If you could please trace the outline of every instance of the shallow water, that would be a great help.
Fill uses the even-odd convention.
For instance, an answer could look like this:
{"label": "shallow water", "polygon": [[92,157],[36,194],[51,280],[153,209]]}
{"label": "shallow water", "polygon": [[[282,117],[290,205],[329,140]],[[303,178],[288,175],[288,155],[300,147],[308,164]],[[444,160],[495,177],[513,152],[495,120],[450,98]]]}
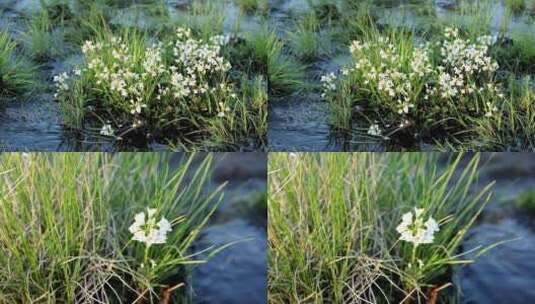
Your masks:
{"label": "shallow water", "polygon": [[470,232],[470,236],[464,244],[464,250],[469,250],[477,246],[485,246],[495,243],[512,240],[491,250],[486,254],[480,257],[473,263],[459,269],[456,274],[462,293],[462,303],[470,304],[499,303],[535,303],[535,275],[535,263],[533,259],[535,252],[535,230],[534,219],[522,216],[520,212],[512,208],[512,201],[522,192],[532,189],[535,182],[535,155],[527,153],[503,153],[493,155],[488,164],[483,166],[481,170],[481,186],[495,179],[496,185],[493,189],[493,197],[481,220]]}
{"label": "shallow water", "polygon": [[[67,131],[63,126],[57,103],[52,99],[52,93],[41,93],[26,100],[21,97],[0,103],[0,151],[147,151],[170,150],[165,144],[152,141],[147,143],[132,143],[114,142],[109,139],[98,136],[99,130],[92,130],[83,134],[77,134]],[[0,30],[7,29],[19,43],[23,38],[21,34],[24,30],[23,18],[29,15],[37,13],[40,8],[39,0],[27,0],[15,1],[0,1]],[[78,47],[68,46],[58,41],[57,46],[63,54],[43,63],[39,70],[45,84],[53,88],[52,77],[64,71],[70,71],[82,58]],[[144,29],[153,29],[162,24],[159,19],[150,15],[141,5],[151,1],[132,1],[133,5],[120,8],[111,20],[113,25],[132,26]],[[173,23],[184,19],[193,0],[168,0],[165,3]],[[239,15],[238,9],[231,1],[225,8],[224,30],[229,31],[236,29],[236,19]],[[241,32],[254,31],[261,25],[258,17],[244,15],[241,20],[240,26]],[[255,144],[245,143],[241,150],[247,151],[256,149]],[[76,8],[77,0],[73,0],[69,2],[72,8]]]}
{"label": "shallow water", "polygon": [[[279,98],[274,102],[270,102],[270,114],[269,121],[270,129],[274,126],[275,130],[270,130],[268,137],[270,150],[285,151],[299,150],[308,151],[329,151],[333,150],[354,151],[377,151],[432,150],[436,149],[432,144],[421,142],[403,146],[396,143],[370,143],[353,135],[338,136],[330,130],[328,117],[329,113],[329,106],[319,98],[306,94],[302,94],[298,97],[292,95]],[[455,0],[440,0],[430,1],[431,10],[428,14],[418,13],[424,1],[404,0],[379,0],[373,2],[379,5],[373,12],[379,16],[378,23],[420,29],[439,20],[457,20],[461,23],[466,23],[472,20],[460,17],[460,8]],[[296,16],[310,9],[306,0],[270,0],[270,22],[278,31],[282,37],[292,29],[292,22]],[[346,45],[333,45],[333,54],[328,58],[323,58],[311,64],[307,71],[307,76],[312,83],[318,85],[321,75],[337,71],[347,63],[348,49]],[[489,0],[491,4],[491,30],[495,36],[500,28],[505,12],[503,2],[499,0]],[[513,16],[509,26],[509,32],[533,32],[533,21],[524,15]],[[338,144],[333,146],[333,137]],[[310,106],[304,104],[308,99]]]}
{"label": "shallow water", "polygon": [[[263,153],[217,153],[214,160],[215,167],[211,187],[216,187],[223,183],[227,183],[224,192],[224,198],[209,223],[202,231],[200,240],[195,245],[200,250],[212,246],[223,246],[230,243],[237,242],[227,248],[206,263],[196,266],[186,286],[193,287],[192,292],[194,303],[207,304],[225,304],[240,303],[262,304],[267,302],[267,225],[265,209],[254,207],[250,204],[266,194],[266,184],[267,156]],[[173,168],[178,164],[181,157],[177,154],[171,163]]]}

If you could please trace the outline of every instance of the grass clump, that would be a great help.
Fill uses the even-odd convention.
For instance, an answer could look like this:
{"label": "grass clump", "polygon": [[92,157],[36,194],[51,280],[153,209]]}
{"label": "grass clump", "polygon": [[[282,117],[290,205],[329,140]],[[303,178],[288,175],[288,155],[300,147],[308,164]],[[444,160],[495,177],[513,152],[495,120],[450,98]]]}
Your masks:
{"label": "grass clump", "polygon": [[257,115],[248,115],[252,113],[258,113],[264,105],[259,105],[261,99],[241,92],[231,77],[231,64],[223,55],[230,42],[230,36],[217,35],[206,39],[196,38],[189,28],[178,28],[172,37],[150,45],[146,35],[137,31],[125,30],[119,36],[106,32],[102,33],[92,40],[86,41],[82,49],[85,57],[85,63],[71,73],[56,76],[57,98],[61,103],[67,124],[72,127],[81,128],[89,116],[95,116],[101,122],[103,135],[121,138],[136,134],[149,138],[153,138],[187,144],[208,141],[224,142],[228,144],[235,144],[238,137],[244,133],[249,135],[250,125],[254,124],[261,125],[262,121],[257,121]]}
{"label": "grass clump", "polygon": [[[479,191],[471,191],[477,178],[478,154],[461,166],[462,155],[449,159],[445,165],[439,165],[438,154],[405,154],[327,153],[323,154],[273,154],[269,161],[268,233],[269,255],[269,303],[425,303],[427,296],[438,296],[437,304],[455,294],[451,288],[452,266],[473,262],[463,257],[466,252],[472,252],[476,256],[485,252],[490,247],[462,248],[463,240],[488,201],[490,185]],[[408,236],[403,225],[412,220],[414,226]],[[423,228],[425,222],[426,235],[421,235]]]}
{"label": "grass clump", "polygon": [[503,111],[501,111],[489,119],[476,120],[475,133],[479,135],[466,144],[462,144],[459,146],[469,149],[479,149],[483,148],[487,150],[502,151],[506,150],[521,151],[530,151],[535,149],[535,92],[533,89],[533,80],[529,77],[518,80],[512,76],[508,80],[507,87],[508,95],[502,106]]}
{"label": "grass clump", "polygon": [[0,31],[0,98],[11,97],[18,94],[32,90],[35,83],[34,79],[35,69],[33,68],[19,56],[16,54],[17,44],[12,39],[8,32],[4,31]]}
{"label": "grass clump", "polygon": [[[184,283],[192,266],[206,261],[199,258],[193,248],[200,231],[209,219],[221,197],[221,187],[209,192],[205,191],[210,177],[212,157],[208,156],[195,167],[191,165],[196,156],[187,157],[174,171],[169,168],[168,154],[132,154],[110,155],[94,153],[82,154],[57,153],[52,155],[36,154],[4,154],[0,156],[0,303],[156,303],[159,299],[170,296],[177,301],[189,299]],[[146,218],[147,211],[160,227],[165,226],[166,235],[159,235],[156,243],[134,241],[132,224]],[[208,258],[217,252],[216,247],[204,250]]]}
{"label": "grass clump", "polygon": [[520,32],[516,31],[511,34],[511,40],[503,43],[496,48],[494,52],[499,64],[508,70],[515,73],[524,73],[531,74],[535,72],[535,35],[531,32]]}
{"label": "grass clump", "polygon": [[248,13],[253,13],[260,9],[265,11],[268,7],[268,3],[267,0],[235,0],[236,4],[237,4],[241,11]]}
{"label": "grass clump", "polygon": [[52,57],[53,54],[57,53],[55,50],[56,46],[54,44],[54,38],[51,32],[52,30],[52,24],[48,14],[46,11],[41,11],[38,15],[28,21],[26,26],[26,30],[24,33],[28,52],[33,59],[37,61],[42,62]]}
{"label": "grass clump", "polygon": [[520,212],[529,214],[530,215],[535,215],[535,191],[531,190],[522,194],[516,199],[515,204],[516,207]]}
{"label": "grass clump", "polygon": [[526,4],[525,0],[504,0],[505,6],[510,9],[513,13],[518,14],[523,12],[526,8]]}
{"label": "grass clump", "polygon": [[341,70],[341,76],[331,75],[323,78],[324,96],[333,107],[332,121],[336,128],[349,129],[353,127],[353,111],[356,106],[364,109],[364,113],[371,123],[369,128],[380,129],[372,134],[394,139],[399,136],[420,137],[430,137],[436,134],[456,134],[470,129],[473,118],[492,117],[496,113],[504,97],[500,85],[494,78],[498,66],[488,53],[492,39],[488,36],[482,36],[475,39],[463,38],[457,28],[446,28],[442,37],[437,43],[415,44],[411,35],[403,31],[389,30],[384,34],[373,27],[361,40],[354,41],[350,48],[355,63]]}
{"label": "grass clump", "polygon": [[265,42],[261,44],[267,53],[267,63],[268,89],[272,95],[283,95],[286,93],[294,92],[304,87],[305,67],[298,62],[299,61],[284,50],[285,42],[277,37],[276,33],[272,31],[267,33],[265,37]]}
{"label": "grass clump", "polygon": [[292,48],[292,50],[299,59],[306,61],[312,61],[328,53],[328,47],[330,43],[327,31],[320,31],[320,25],[319,21],[314,14],[307,14],[305,17],[295,24],[295,28],[290,32],[288,34],[288,38]]}

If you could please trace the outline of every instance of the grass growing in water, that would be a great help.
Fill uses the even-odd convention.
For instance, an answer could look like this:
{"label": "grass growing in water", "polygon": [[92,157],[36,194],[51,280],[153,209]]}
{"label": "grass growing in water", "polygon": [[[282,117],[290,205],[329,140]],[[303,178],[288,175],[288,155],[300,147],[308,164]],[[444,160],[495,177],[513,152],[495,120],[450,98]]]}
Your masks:
{"label": "grass growing in water", "polygon": [[515,14],[521,13],[526,9],[526,5],[525,0],[504,0],[506,7],[508,7],[512,12],[517,13]]}
{"label": "grass growing in water", "polygon": [[206,39],[198,38],[188,28],[178,28],[172,37],[150,45],[146,34],[137,31],[125,30],[119,36],[105,31],[92,40],[86,41],[83,48],[86,63],[69,74],[56,75],[57,97],[61,104],[68,125],[78,128],[83,127],[84,119],[91,115],[97,116],[102,124],[101,135],[123,137],[133,134],[162,138],[172,142],[177,140],[181,144],[209,141],[231,146],[249,135],[262,136],[250,126],[264,128],[263,113],[265,105],[257,93],[251,96],[238,89],[230,75],[231,64],[223,55],[231,40],[229,36],[216,35]]}
{"label": "grass growing in water", "polygon": [[[465,143],[475,141],[480,148],[492,148],[494,144],[482,125],[490,125],[501,117],[511,118],[502,127],[508,131],[521,131],[515,126],[524,125],[526,131],[532,121],[521,106],[526,103],[517,101],[507,82],[499,78],[496,72],[499,66],[492,55],[499,47],[493,43],[490,36],[475,36],[471,33],[454,28],[446,28],[440,38],[416,46],[414,36],[406,31],[390,29],[382,30],[372,27],[350,46],[354,63],[342,69],[340,75],[330,74],[323,77],[324,96],[331,104],[331,122],[339,129],[351,130],[363,125],[372,138],[407,142],[429,141],[439,143],[449,142],[461,149],[466,147]],[[515,133],[511,138],[528,137],[530,133]],[[529,99],[530,86],[525,86],[527,91],[524,95]],[[515,119],[515,125],[508,124]]]}
{"label": "grass growing in water", "polygon": [[0,98],[9,97],[32,90],[36,82],[34,79],[35,74],[33,68],[19,56],[16,53],[17,44],[12,39],[10,35],[5,31],[0,31]]}
{"label": "grass growing in water", "polygon": [[[451,266],[473,262],[464,258],[466,252],[481,254],[491,247],[461,248],[464,238],[488,201],[490,185],[477,192],[470,191],[477,178],[479,154],[461,165],[462,155],[449,159],[446,165],[438,165],[438,154],[384,154],[348,153],[293,154],[272,154],[269,161],[268,232],[269,252],[269,303],[397,303],[401,302],[424,303],[426,296],[437,295],[443,300],[455,294],[442,290],[451,285]],[[407,223],[410,218],[418,229],[413,232],[423,238],[409,242],[399,239],[408,236],[401,223]],[[414,222],[415,207],[418,220]]]}
{"label": "grass growing in water", "polygon": [[[205,191],[211,175],[212,156],[205,157],[195,168],[191,164],[197,156],[192,155],[181,163],[176,170],[169,169],[169,154],[56,154],[51,155],[37,154],[1,154],[0,160],[0,303],[95,303],[154,303],[167,295],[174,295],[176,300],[188,298],[184,283],[192,266],[206,261],[198,256],[201,249],[192,246],[222,197],[222,186],[210,192]],[[134,223],[147,218],[139,215],[147,212],[147,208],[155,208],[148,213],[164,232],[148,236],[154,243],[133,240]],[[208,258],[220,249],[209,248],[203,251]],[[145,236],[138,232],[135,237],[142,240]]]}

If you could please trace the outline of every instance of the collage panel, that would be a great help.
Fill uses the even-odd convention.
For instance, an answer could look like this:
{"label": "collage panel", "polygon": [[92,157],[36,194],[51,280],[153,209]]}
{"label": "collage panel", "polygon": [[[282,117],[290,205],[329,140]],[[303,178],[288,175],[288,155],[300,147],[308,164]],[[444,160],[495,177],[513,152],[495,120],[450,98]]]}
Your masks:
{"label": "collage panel", "polygon": [[270,26],[277,35],[280,46],[268,61],[270,86],[268,139],[271,151],[361,151],[365,152],[398,151],[534,151],[535,85],[533,79],[535,63],[535,2],[527,0],[448,0],[442,1],[410,0],[280,0],[271,2]]}
{"label": "collage panel", "polygon": [[0,304],[157,304],[381,304],[392,303],[415,304],[522,304],[535,303],[535,225],[535,141],[535,0],[0,0]]}
{"label": "collage panel", "polygon": [[1,153],[0,158],[0,304],[29,303],[267,303],[266,234],[266,159],[263,153],[229,154],[128,153],[109,154],[96,153]]}
{"label": "collage panel", "polygon": [[402,153],[272,153],[268,162],[268,281],[269,303],[530,303],[535,299],[532,256],[535,251],[534,208],[535,157],[531,154],[502,153],[486,154]]}
{"label": "collage panel", "polygon": [[148,0],[138,1],[112,0],[5,0],[0,3],[0,146],[3,151],[150,151],[158,150],[265,151],[267,127],[267,101],[266,54],[259,36],[265,26],[265,6],[238,4],[231,0],[197,0],[187,1]]}

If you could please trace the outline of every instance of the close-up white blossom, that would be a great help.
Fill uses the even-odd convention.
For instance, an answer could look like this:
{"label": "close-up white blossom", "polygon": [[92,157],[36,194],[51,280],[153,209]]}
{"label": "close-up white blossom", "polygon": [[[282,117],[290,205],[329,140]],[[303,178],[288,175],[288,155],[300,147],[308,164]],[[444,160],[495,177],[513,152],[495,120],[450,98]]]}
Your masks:
{"label": "close-up white blossom", "polygon": [[434,242],[434,234],[439,231],[439,226],[437,222],[430,216],[426,221],[423,216],[424,212],[424,209],[414,208],[414,210],[406,213],[402,216],[402,222],[398,225],[396,229],[399,234],[400,232],[400,240],[410,242],[417,246],[417,245],[422,244],[430,244]]}
{"label": "close-up white blossom", "polygon": [[149,246],[156,244],[165,244],[167,241],[167,233],[172,231],[171,225],[169,221],[163,217],[157,223],[155,215],[156,215],[158,209],[148,208],[146,212],[141,212],[135,215],[135,219],[133,224],[129,228],[129,230],[133,235],[132,239],[136,241],[142,242]]}

